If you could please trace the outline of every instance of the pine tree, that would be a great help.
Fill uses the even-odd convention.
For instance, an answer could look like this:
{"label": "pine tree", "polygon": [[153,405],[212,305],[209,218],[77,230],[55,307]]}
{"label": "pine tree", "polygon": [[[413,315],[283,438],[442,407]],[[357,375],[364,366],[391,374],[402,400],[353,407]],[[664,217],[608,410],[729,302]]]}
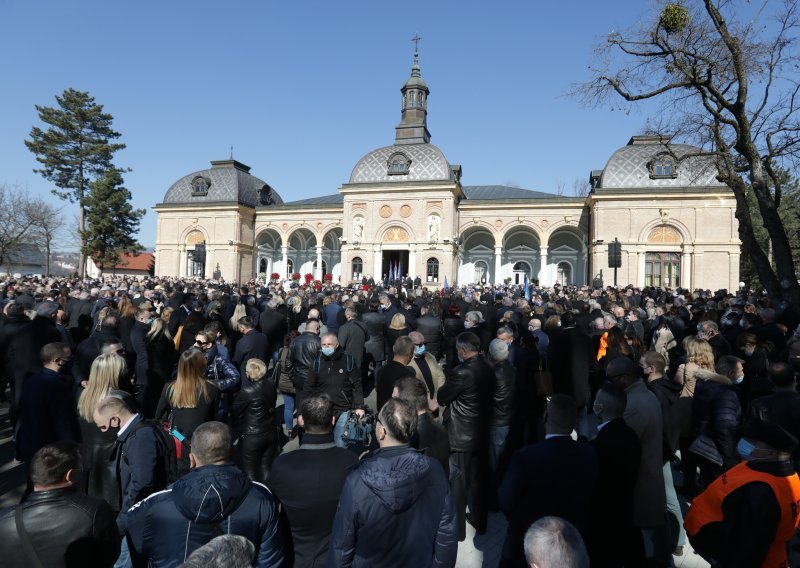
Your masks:
{"label": "pine tree", "polygon": [[140,221],[146,211],[142,209],[133,209],[130,191],[123,187],[123,179],[120,170],[111,168],[89,185],[89,193],[83,198],[86,209],[86,229],[81,231],[82,243],[82,253],[91,257],[99,266],[101,271],[107,266],[113,266],[119,263],[122,253],[133,253],[142,247],[132,236],[138,231]]}
{"label": "pine tree", "polygon": [[[31,129],[30,139],[24,142],[43,167],[34,170],[56,186],[52,192],[59,197],[79,204],[79,230],[82,236],[86,231],[87,204],[86,199],[91,181],[103,175],[112,167],[112,159],[115,152],[126,147],[124,144],[110,142],[121,136],[112,127],[113,116],[103,112],[103,105],[98,104],[88,93],[69,88],[60,96],[56,96],[57,108],[36,105],[40,120],[48,126],[47,131],[35,126]],[[85,270],[85,257],[81,254],[81,275]],[[81,250],[86,249],[86,242],[81,236]]]}

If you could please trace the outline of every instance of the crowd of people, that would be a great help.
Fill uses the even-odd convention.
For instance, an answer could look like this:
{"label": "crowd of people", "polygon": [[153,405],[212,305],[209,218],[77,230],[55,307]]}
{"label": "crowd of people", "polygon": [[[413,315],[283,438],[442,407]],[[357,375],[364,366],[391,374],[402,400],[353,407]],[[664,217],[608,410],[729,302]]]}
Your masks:
{"label": "crowd of people", "polygon": [[[484,534],[491,511],[501,511],[508,521],[500,566],[672,566],[689,544],[714,566],[789,566],[787,547],[798,527],[800,436],[800,309],[758,293],[648,288],[465,286],[433,291],[411,282],[346,286],[279,282],[233,286],[211,281],[147,278],[98,281],[59,278],[0,282],[0,395],[9,406],[16,458],[28,469],[29,485],[20,504],[0,512],[1,566],[456,566],[458,543],[467,537],[467,523]],[[375,409],[365,402],[374,392]]]}

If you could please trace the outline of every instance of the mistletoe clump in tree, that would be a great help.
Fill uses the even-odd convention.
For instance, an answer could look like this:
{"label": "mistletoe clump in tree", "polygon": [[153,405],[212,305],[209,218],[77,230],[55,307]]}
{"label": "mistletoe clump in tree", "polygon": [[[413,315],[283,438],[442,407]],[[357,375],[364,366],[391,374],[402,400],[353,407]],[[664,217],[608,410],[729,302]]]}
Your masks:
{"label": "mistletoe clump in tree", "polygon": [[[114,153],[124,148],[124,144],[112,142],[121,136],[112,127],[113,116],[103,112],[103,105],[98,104],[88,93],[69,88],[60,96],[56,96],[57,107],[36,106],[40,120],[47,126],[47,130],[37,127],[31,128],[30,139],[24,142],[43,167],[34,170],[56,186],[51,191],[59,197],[79,204],[79,231],[81,235],[81,251],[86,250],[87,244],[83,237],[86,232],[86,220],[89,206],[86,200],[90,184],[111,169]],[[85,269],[83,251],[81,257],[81,274]]]}
{"label": "mistletoe clump in tree", "polygon": [[122,253],[136,253],[142,246],[132,237],[138,230],[140,221],[146,211],[142,209],[134,209],[131,203],[131,193],[124,187],[121,172],[117,169],[113,168],[106,171],[103,176],[91,183],[89,192],[84,198],[87,212],[86,219],[86,229],[81,232],[82,242],[82,253],[91,257],[102,271],[104,267],[118,265]]}
{"label": "mistletoe clump in tree", "polygon": [[[800,291],[790,241],[780,210],[788,179],[796,178],[800,146],[800,84],[798,80],[800,20],[798,2],[752,4],[727,0],[688,0],[684,2],[660,2],[662,8],[628,32],[612,32],[598,50],[597,62],[592,68],[593,77],[573,91],[591,105],[604,104],[610,100],[623,101],[622,106],[648,100],[661,102],[656,133],[671,134],[697,145],[701,151],[676,157],[680,162],[703,155],[714,162],[718,180],[727,185],[736,197],[736,215],[744,251],[757,271],[760,282],[771,296],[800,304]],[[759,224],[765,228],[772,255],[757,234]]]}

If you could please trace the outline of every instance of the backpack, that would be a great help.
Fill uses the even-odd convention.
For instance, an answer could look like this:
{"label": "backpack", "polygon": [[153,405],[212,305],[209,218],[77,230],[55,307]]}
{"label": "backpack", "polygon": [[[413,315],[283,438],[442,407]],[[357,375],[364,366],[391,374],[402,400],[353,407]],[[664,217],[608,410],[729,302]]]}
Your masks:
{"label": "backpack", "polygon": [[[160,470],[156,476],[158,481],[163,481],[165,487],[170,485],[176,481],[180,477],[178,463],[178,455],[179,451],[175,439],[168,431],[168,425],[154,420],[145,419],[135,426],[131,433],[132,435],[143,428],[151,428],[155,430],[165,449],[164,455],[159,456],[159,466]],[[121,457],[127,465],[129,462],[124,443],[121,452]],[[186,450],[182,447],[182,451]]]}

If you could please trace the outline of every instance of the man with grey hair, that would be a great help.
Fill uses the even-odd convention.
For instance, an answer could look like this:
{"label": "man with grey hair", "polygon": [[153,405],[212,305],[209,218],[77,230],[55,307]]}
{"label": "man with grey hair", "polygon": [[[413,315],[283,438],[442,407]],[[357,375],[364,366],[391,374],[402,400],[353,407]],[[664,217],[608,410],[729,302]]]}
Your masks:
{"label": "man with grey hair", "polygon": [[[420,453],[408,446],[416,430],[417,412],[408,402],[392,397],[380,411],[376,426],[376,433],[380,448],[361,461],[358,467],[348,475],[341,495],[339,509],[335,517],[328,558],[328,566],[454,566],[458,549],[453,501],[444,472],[435,460]],[[389,547],[386,541],[387,535],[396,535]]]}
{"label": "man with grey hair", "polygon": [[493,366],[495,379],[494,383],[489,454],[489,467],[494,481],[493,486],[496,490],[501,478],[500,471],[501,457],[504,451],[514,411],[514,397],[516,381],[516,370],[509,360],[509,347],[504,340],[497,338],[489,342],[488,359]]}
{"label": "man with grey hair", "polygon": [[368,336],[368,332],[365,324],[359,320],[358,312],[352,305],[344,308],[344,314],[347,321],[339,328],[339,332],[337,335],[340,345],[345,352],[353,357],[358,367],[362,369],[362,379],[365,375],[365,369],[363,364],[365,355],[365,344]]}
{"label": "man with grey hair", "polygon": [[721,357],[731,354],[731,347],[727,340],[719,333],[719,327],[717,323],[711,320],[700,321],[697,327],[698,337],[707,340],[713,351],[714,358],[717,362]]}
{"label": "man with grey hair", "polygon": [[586,548],[579,532],[571,523],[559,517],[551,516],[545,516],[534,522],[525,534],[524,541],[525,558],[529,567],[534,568],[560,568],[564,567],[577,568],[588,568],[590,564]]}
{"label": "man with grey hair", "polygon": [[229,426],[214,421],[201,424],[193,433],[190,457],[191,471],[175,482],[170,489],[156,493],[132,507],[127,515],[127,526],[131,543],[138,553],[148,558],[153,565],[176,566],[187,559],[190,554],[220,534],[239,535],[246,538],[256,546],[256,567],[283,567],[285,556],[279,522],[277,501],[264,485],[249,480],[245,474],[231,462],[232,436]]}

